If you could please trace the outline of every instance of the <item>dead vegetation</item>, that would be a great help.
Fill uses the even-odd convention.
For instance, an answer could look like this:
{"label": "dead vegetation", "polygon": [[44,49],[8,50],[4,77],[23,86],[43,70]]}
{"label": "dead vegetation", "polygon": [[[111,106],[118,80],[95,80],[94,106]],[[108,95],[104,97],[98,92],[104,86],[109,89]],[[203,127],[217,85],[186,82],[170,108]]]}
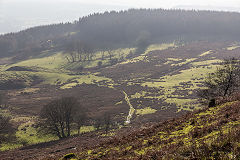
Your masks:
{"label": "dead vegetation", "polygon": [[[196,102],[188,101],[196,98],[196,89],[200,87],[205,73],[213,69],[208,65],[216,65],[216,59],[223,59],[230,56],[232,57],[238,55],[238,49],[229,51],[224,49],[226,45],[225,43],[213,43],[199,42],[186,44],[185,46],[173,47],[165,50],[155,49],[133,61],[117,64],[112,66],[97,68],[89,68],[84,71],[93,73],[101,77],[106,77],[111,79],[113,83],[110,88],[105,84],[108,82],[100,82],[102,86],[95,84],[87,84],[85,83],[74,86],[73,88],[61,89],[57,85],[41,84],[37,84],[25,89],[9,90],[7,96],[10,114],[14,116],[21,115],[28,117],[38,115],[42,107],[48,103],[53,99],[66,96],[72,96],[78,99],[81,104],[88,108],[87,115],[90,119],[87,123],[94,126],[99,129],[101,134],[95,133],[90,134],[92,137],[85,136],[76,138],[76,142],[68,139],[61,143],[58,140],[54,145],[50,145],[50,150],[46,149],[42,147],[43,152],[39,152],[32,147],[32,151],[28,150],[21,151],[22,155],[21,158],[27,157],[27,153],[34,153],[36,157],[47,157],[42,153],[44,152],[53,157],[60,157],[64,154],[72,152],[76,153],[80,157],[88,157],[90,158],[102,156],[101,159],[111,159],[111,156],[118,156],[126,159],[137,158],[145,158],[155,154],[168,158],[164,153],[167,153],[172,156],[180,156],[174,154],[187,144],[193,145],[195,142],[186,139],[200,139],[210,134],[221,131],[215,128],[216,124],[222,126],[231,122],[232,120],[221,119],[216,123],[218,117],[208,116],[208,111],[199,117],[195,117],[191,114],[181,119],[168,120],[186,114],[189,110],[193,110],[197,108]],[[110,124],[115,129],[122,125],[126,118],[129,111],[129,106],[124,100],[123,90],[128,94],[131,103],[135,108],[145,113],[147,107],[157,112],[151,114],[141,115],[134,114],[131,120],[131,124],[134,128],[122,128],[117,135],[109,140],[107,137],[113,133],[109,130],[108,119],[106,116],[105,124],[99,124],[105,127],[99,127],[98,121],[98,117],[103,117],[104,113],[111,112],[111,118],[114,124]],[[149,129],[138,130],[138,128],[147,122],[162,122],[167,121],[154,126]],[[223,103],[238,100],[232,96],[227,99],[221,99],[217,101]],[[188,76],[186,81],[177,82],[176,76],[182,78]],[[7,157],[11,157],[13,152],[2,152]],[[77,150],[66,150],[63,148],[71,148],[76,146]],[[198,56],[210,50],[214,50],[200,57]],[[174,148],[172,153],[167,152],[168,148]],[[105,128],[105,138],[100,136]],[[66,81],[63,85],[74,83],[71,81]],[[83,147],[82,138],[87,138],[84,142],[85,147]],[[226,114],[225,117],[229,117],[239,119]],[[99,146],[94,148],[91,144],[95,144]],[[190,120],[189,116],[193,118],[195,120]],[[46,144],[39,144],[40,147]],[[102,142],[97,140],[102,138]],[[60,143],[63,147],[58,147]],[[189,122],[185,123],[186,118]],[[155,133],[159,131],[164,133]],[[183,157],[189,158],[189,155]],[[175,141],[179,139],[183,141]],[[103,149],[100,145],[104,145]],[[103,150],[104,146],[107,150]],[[208,126],[203,124],[209,124]]]}

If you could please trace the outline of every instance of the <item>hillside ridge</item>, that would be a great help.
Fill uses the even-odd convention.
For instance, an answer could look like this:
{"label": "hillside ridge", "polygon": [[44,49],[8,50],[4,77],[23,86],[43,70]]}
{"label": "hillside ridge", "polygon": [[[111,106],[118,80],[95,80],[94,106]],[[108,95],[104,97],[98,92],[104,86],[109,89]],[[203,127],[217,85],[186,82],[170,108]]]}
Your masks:
{"label": "hillside ridge", "polygon": [[240,106],[239,95],[230,99],[223,100],[215,107],[202,109],[178,118],[168,120],[160,123],[146,124],[139,129],[135,128],[124,128],[117,132],[117,134],[113,136],[100,136],[97,134],[86,134],[79,137],[72,137],[59,141],[40,144],[21,148],[16,150],[0,152],[0,156],[4,159],[32,159],[30,158],[48,160],[61,158],[68,153],[74,153],[80,159],[147,159],[151,158],[158,159],[199,159],[209,157],[207,158],[226,159],[238,159],[240,156],[240,141],[239,137],[240,131],[240,119],[239,108]]}

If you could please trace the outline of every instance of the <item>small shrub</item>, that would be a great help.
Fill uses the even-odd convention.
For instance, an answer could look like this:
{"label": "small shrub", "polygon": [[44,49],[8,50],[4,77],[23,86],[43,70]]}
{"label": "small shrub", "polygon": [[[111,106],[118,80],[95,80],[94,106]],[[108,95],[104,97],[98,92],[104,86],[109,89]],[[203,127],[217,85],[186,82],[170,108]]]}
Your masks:
{"label": "small shrub", "polygon": [[73,153],[68,153],[70,154],[66,154],[61,160],[77,160],[77,156]]}
{"label": "small shrub", "polygon": [[114,58],[110,60],[110,64],[113,65],[114,65],[118,63],[118,59],[116,58]]}
{"label": "small shrub", "polygon": [[100,67],[102,66],[102,61],[98,61],[98,65],[97,63],[98,67]]}

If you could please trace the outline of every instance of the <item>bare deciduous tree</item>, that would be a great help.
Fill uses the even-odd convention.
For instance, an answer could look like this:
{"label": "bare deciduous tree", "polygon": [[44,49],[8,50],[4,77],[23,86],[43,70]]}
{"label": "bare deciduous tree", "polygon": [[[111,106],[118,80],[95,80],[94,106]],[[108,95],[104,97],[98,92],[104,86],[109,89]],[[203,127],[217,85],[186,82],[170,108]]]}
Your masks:
{"label": "bare deciduous tree", "polygon": [[102,61],[98,61],[98,63],[97,64],[99,68],[102,66]]}
{"label": "bare deciduous tree", "polygon": [[1,92],[0,94],[0,107],[2,105],[3,101],[3,96]]}
{"label": "bare deciduous tree", "polygon": [[113,65],[117,64],[118,62],[118,58],[114,58],[110,60],[110,64]]}
{"label": "bare deciduous tree", "polygon": [[86,121],[87,117],[85,113],[85,111],[80,112],[80,111],[77,112],[79,113],[75,116],[74,121],[76,124],[78,132],[78,135],[80,135],[81,131],[81,127],[83,126]]}
{"label": "bare deciduous tree", "polygon": [[112,113],[108,111],[100,115],[98,115],[98,116],[94,118],[94,124],[93,124],[96,129],[96,130],[103,129],[107,135],[107,133],[108,133],[112,124],[111,114]]}
{"label": "bare deciduous tree", "polygon": [[69,43],[65,44],[65,52],[69,54],[69,56],[66,56],[66,60],[67,59],[69,63],[79,62],[86,61],[86,60],[90,61],[92,60],[94,55],[94,51],[93,46],[87,43],[81,41],[75,40],[71,40]]}
{"label": "bare deciduous tree", "polygon": [[0,115],[0,144],[2,144],[2,143],[13,139],[14,137],[15,130],[13,126],[10,122],[10,118],[8,117],[7,117]]}
{"label": "bare deciduous tree", "polygon": [[114,54],[112,50],[109,49],[107,52],[109,56],[109,60],[111,60]]}
{"label": "bare deciduous tree", "polygon": [[106,133],[107,135],[109,130],[110,129],[111,123],[111,117],[110,113],[106,112],[103,117],[104,127],[104,129]]}
{"label": "bare deciduous tree", "polygon": [[101,60],[104,60],[105,58],[105,52],[103,51],[101,51]]}
{"label": "bare deciduous tree", "polygon": [[98,117],[95,117],[94,120],[94,124],[93,124],[95,129],[98,130],[101,128],[103,121],[102,123],[102,119],[99,115]]}
{"label": "bare deciduous tree", "polygon": [[72,63],[76,61],[76,44],[74,42],[70,42],[65,45],[65,50],[69,55],[71,57],[66,56],[66,58],[68,61],[68,62]]}
{"label": "bare deciduous tree", "polygon": [[223,97],[230,96],[234,93],[238,91],[239,91],[240,83],[239,85],[240,79],[240,63],[238,59],[232,58],[233,59],[228,59],[223,61],[214,73],[210,73],[205,80],[204,84],[206,88],[207,89],[200,90],[199,95],[201,98],[206,99],[208,100],[217,98],[218,97]]}
{"label": "bare deciduous tree", "polygon": [[76,99],[72,97],[65,97],[60,99],[54,100],[49,103],[42,108],[40,116],[41,119],[40,119],[39,123],[41,127],[39,127],[48,133],[50,133],[56,135],[59,139],[64,138],[68,136],[70,136],[73,122],[74,122],[74,117],[77,112],[78,104],[78,103]]}
{"label": "bare deciduous tree", "polygon": [[7,104],[7,99],[6,94],[3,93],[5,92],[0,92],[0,108],[5,106],[6,108]]}

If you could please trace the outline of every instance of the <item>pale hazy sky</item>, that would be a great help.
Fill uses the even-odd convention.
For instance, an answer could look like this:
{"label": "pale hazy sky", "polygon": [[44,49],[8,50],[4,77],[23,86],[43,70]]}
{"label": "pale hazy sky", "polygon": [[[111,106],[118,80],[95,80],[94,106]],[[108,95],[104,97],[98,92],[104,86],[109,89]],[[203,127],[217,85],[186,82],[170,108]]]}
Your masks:
{"label": "pale hazy sky", "polygon": [[71,2],[75,2],[91,4],[95,4],[112,5],[117,5],[126,6],[150,8],[158,8],[160,7],[169,8],[180,5],[192,5],[211,6],[231,7],[240,7],[240,0],[0,0],[0,4],[2,2],[24,2],[28,1],[35,2],[33,1],[50,2],[48,3],[54,2],[58,2],[58,3],[62,2],[66,2],[70,3]]}
{"label": "pale hazy sky", "polygon": [[[233,7],[240,6],[240,0],[87,0],[88,3],[95,3],[108,4],[121,5],[125,5],[137,7],[163,7],[170,8],[177,5],[199,5],[222,6],[226,6]],[[85,2],[86,4],[86,0],[73,0],[71,1]]]}

